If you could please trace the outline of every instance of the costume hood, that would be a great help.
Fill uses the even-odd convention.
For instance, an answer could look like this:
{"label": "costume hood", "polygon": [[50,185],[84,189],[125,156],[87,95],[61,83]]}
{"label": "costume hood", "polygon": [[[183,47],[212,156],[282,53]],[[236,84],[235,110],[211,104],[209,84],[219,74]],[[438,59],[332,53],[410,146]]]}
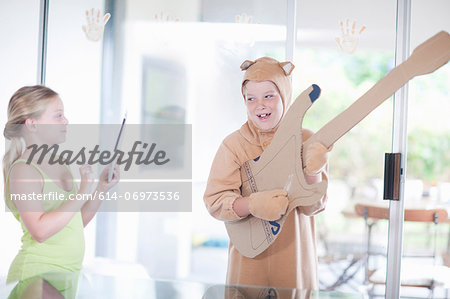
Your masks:
{"label": "costume hood", "polygon": [[284,110],[286,111],[290,104],[292,95],[292,90],[290,78],[290,75],[295,66],[290,61],[281,63],[274,59],[269,57],[263,57],[253,61],[247,60],[242,63],[241,70],[246,71],[242,81],[241,91],[245,100],[244,87],[247,80],[260,81],[271,81],[276,85],[281,96],[283,103]]}
{"label": "costume hood", "polygon": [[[242,94],[245,100],[244,86],[246,82],[250,80],[255,81],[270,81],[276,85],[280,94],[283,105],[283,111],[282,118],[291,104],[292,90],[290,75],[295,66],[289,61],[281,63],[274,59],[269,57],[263,57],[257,59],[254,61],[247,60],[242,63],[240,69],[245,72],[242,80],[241,89]],[[262,131],[255,126],[251,120],[248,120],[241,130],[245,138],[254,143],[260,143],[260,134]],[[274,134],[280,123],[280,122],[273,129],[266,133],[273,132]],[[245,126],[246,130],[242,130]]]}

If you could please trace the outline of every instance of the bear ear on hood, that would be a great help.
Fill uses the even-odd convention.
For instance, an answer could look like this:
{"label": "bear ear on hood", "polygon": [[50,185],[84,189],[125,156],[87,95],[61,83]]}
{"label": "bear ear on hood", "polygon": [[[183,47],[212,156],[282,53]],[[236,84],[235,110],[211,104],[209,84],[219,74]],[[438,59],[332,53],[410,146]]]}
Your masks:
{"label": "bear ear on hood", "polygon": [[252,65],[256,62],[253,61],[247,60],[243,62],[240,67],[241,69],[241,71],[245,71],[246,70]]}
{"label": "bear ear on hood", "polygon": [[280,65],[284,71],[284,73],[287,75],[285,76],[289,76],[295,67],[291,62],[287,61],[288,62],[284,62],[280,63]]}

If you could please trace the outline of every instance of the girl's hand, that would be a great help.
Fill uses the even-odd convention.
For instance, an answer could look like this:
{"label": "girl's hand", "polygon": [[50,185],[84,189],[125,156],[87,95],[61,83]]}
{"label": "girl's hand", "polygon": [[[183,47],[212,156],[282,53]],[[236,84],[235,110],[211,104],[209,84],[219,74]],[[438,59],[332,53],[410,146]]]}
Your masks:
{"label": "girl's hand", "polygon": [[119,166],[115,163],[113,174],[113,176],[110,182],[108,182],[108,176],[109,168],[112,166],[105,167],[101,173],[99,178],[99,182],[97,188],[99,191],[104,192],[108,191],[110,189],[118,183],[120,179],[120,171]]}
{"label": "girl's hand", "polygon": [[84,165],[79,168],[81,178],[80,187],[79,193],[89,193],[92,191],[94,184],[95,181],[94,176],[91,165]]}

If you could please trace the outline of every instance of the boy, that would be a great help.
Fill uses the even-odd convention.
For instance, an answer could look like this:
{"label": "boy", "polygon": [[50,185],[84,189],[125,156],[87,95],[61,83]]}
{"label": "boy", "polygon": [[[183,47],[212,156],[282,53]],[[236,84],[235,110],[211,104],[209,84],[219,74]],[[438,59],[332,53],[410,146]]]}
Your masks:
{"label": "boy", "polygon": [[[269,57],[263,57],[253,61],[245,61],[240,68],[246,71],[242,83],[242,92],[247,110],[248,120],[241,128],[225,138],[219,148],[212,165],[204,197],[206,207],[212,216],[223,221],[234,221],[242,219],[251,214],[256,217],[270,221],[279,219],[286,211],[288,204],[287,192],[283,190],[272,190],[254,193],[247,197],[243,197],[240,192],[242,181],[239,168],[246,162],[259,156],[269,145],[289,106],[292,93],[291,81],[289,77],[294,67],[289,61],[281,63]],[[253,258],[242,256],[230,241],[227,277],[227,284],[267,286],[308,289],[318,289],[314,219],[312,216],[322,211],[325,207],[326,195],[313,206],[299,207],[290,213],[279,236],[274,243],[261,254]],[[304,150],[305,180],[311,184],[327,179],[326,173],[329,150],[319,143],[315,143]],[[311,130],[302,129],[303,142],[312,135]]]}

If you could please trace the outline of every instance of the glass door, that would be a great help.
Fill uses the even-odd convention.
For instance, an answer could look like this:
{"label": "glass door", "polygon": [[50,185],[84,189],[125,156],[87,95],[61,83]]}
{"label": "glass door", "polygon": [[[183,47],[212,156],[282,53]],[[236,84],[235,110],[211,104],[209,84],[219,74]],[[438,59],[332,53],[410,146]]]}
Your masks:
{"label": "glass door", "polygon": [[[64,104],[65,114],[69,122],[69,132],[79,131],[80,126],[84,126],[94,132],[101,119],[101,101],[103,49],[103,33],[109,22],[104,25],[104,0],[95,1],[43,1],[48,2],[47,31],[47,43],[45,67],[45,85],[56,91],[60,96]],[[85,229],[85,262],[92,261],[96,255],[96,225],[98,219],[102,224],[103,213],[99,213]],[[79,171],[77,165],[72,164],[71,168],[75,178],[79,180]],[[89,139],[87,133],[84,140]],[[102,246],[99,241],[97,246]]]}
{"label": "glass door", "polygon": [[[444,297],[446,293],[445,286],[448,285],[450,275],[448,214],[450,205],[450,191],[448,187],[450,179],[450,124],[448,120],[448,112],[450,108],[448,85],[450,81],[450,68],[447,64],[430,74],[419,76],[410,81],[408,88],[407,150],[406,177],[404,188],[404,205],[405,211],[402,258],[400,278],[402,284],[417,285],[422,285],[422,288],[412,288],[402,287],[400,293],[401,297],[411,295],[425,297],[430,296],[431,291],[425,286],[434,285],[434,297]],[[450,9],[450,2],[436,0],[425,3],[418,1],[411,1],[411,23],[410,46],[411,52],[425,40],[442,31],[450,32],[450,21],[447,13]]]}
{"label": "glass door", "polygon": [[[385,263],[388,238],[388,204],[383,198],[384,153],[391,152],[393,100],[389,98],[334,144],[330,155],[329,172],[328,203],[325,211],[316,216],[316,223],[318,235],[319,265],[319,280],[322,289],[358,292],[365,289],[369,291],[371,274]],[[298,1],[297,16],[297,38],[295,56],[296,71],[293,80],[297,95],[313,83],[319,85],[322,90],[320,98],[316,101],[307,113],[303,122],[304,127],[317,131],[352,104],[394,68],[396,39],[396,7],[393,1],[380,1],[376,3],[346,3],[331,1]],[[373,207],[384,208],[378,216],[369,213]]]}
{"label": "glass door", "polygon": [[[192,124],[193,164],[192,181],[192,213],[140,213],[138,217],[131,215],[123,222],[129,224],[136,220],[135,242],[121,242],[119,255],[128,257],[130,252],[136,252],[135,260],[144,265],[152,277],[193,279],[216,283],[225,281],[228,237],[223,223],[212,218],[206,211],[202,199],[212,160],[223,138],[241,126],[247,119],[240,89],[242,74],[239,67],[244,60],[267,56],[284,59],[286,45],[286,1],[217,1],[213,0],[199,1],[144,1],[126,0],[121,2],[126,11],[121,27],[123,39],[115,43],[115,47],[123,47],[123,70],[121,84],[123,93],[122,102],[128,109],[130,122],[152,124]],[[130,231],[126,230],[122,236],[130,239]],[[119,217],[128,217],[122,213]]]}

